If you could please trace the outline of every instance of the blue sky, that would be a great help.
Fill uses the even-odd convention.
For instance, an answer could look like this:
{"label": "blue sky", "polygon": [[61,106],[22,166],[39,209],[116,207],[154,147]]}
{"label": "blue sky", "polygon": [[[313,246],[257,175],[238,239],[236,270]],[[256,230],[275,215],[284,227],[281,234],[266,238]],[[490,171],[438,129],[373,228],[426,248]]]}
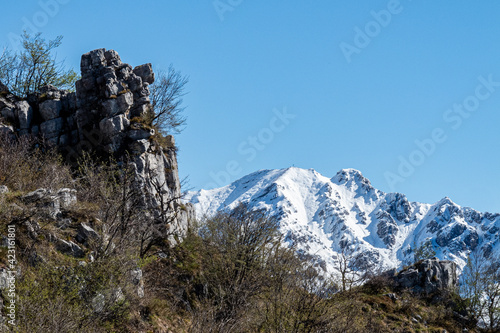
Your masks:
{"label": "blue sky", "polygon": [[256,170],[294,166],[313,169],[331,178],[342,168],[358,168],[379,190],[403,192],[413,201],[432,203],[445,196],[462,205],[485,211],[500,212],[500,35],[500,2],[440,1],[306,1],[221,0],[217,1],[131,1],[23,0],[4,3],[0,25],[0,46],[11,45],[24,28],[41,31],[48,38],[65,35],[57,54],[70,66],[78,69],[81,54],[97,48],[115,49],[125,62],[135,65],[151,62],[156,69],[166,69],[170,64],[191,78],[184,101],[188,123],[184,133],[175,136],[180,149],[178,157],[181,177],[189,176],[189,185],[195,189],[224,185]]}

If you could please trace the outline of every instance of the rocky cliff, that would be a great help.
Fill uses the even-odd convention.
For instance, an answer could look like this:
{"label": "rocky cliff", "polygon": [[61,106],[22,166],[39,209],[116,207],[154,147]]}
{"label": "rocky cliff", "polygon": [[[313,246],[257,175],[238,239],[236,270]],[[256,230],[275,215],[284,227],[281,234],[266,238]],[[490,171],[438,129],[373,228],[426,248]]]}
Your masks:
{"label": "rocky cliff", "polygon": [[111,156],[118,161],[128,161],[134,170],[136,186],[141,192],[142,204],[154,216],[160,216],[167,211],[171,212],[171,229],[182,236],[193,213],[190,205],[184,206],[180,200],[181,192],[177,166],[175,141],[171,135],[162,140],[158,133],[144,121],[144,117],[151,109],[149,85],[156,79],[150,63],[134,67],[122,62],[117,52],[113,50],[98,49],[83,55],[81,59],[81,79],[76,82],[75,92],[60,90],[53,86],[43,86],[40,92],[22,99],[10,93],[5,85],[0,83],[0,135],[13,138],[28,136],[36,138],[45,145],[59,148],[68,163],[74,163],[85,151],[105,160]]}

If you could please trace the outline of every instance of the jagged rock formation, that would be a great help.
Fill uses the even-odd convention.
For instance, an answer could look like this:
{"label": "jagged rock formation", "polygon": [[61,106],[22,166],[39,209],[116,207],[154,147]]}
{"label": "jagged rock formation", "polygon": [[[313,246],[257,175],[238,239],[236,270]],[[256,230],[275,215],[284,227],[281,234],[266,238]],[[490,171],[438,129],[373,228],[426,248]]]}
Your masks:
{"label": "jagged rock formation", "polygon": [[420,261],[410,266],[395,274],[394,275],[394,270],[386,273],[388,275],[392,278],[395,283],[396,288],[401,289],[407,289],[417,293],[422,293],[431,294],[447,290],[450,291],[458,287],[457,266],[454,262],[446,260],[441,261],[435,258]]}
{"label": "jagged rock formation", "polygon": [[235,207],[241,202],[248,203],[250,208],[265,209],[279,219],[281,231],[289,244],[294,245],[301,253],[317,260],[318,264],[328,271],[335,272],[339,266],[339,253],[347,253],[348,257],[356,261],[356,266],[372,270],[386,270],[413,262],[415,249],[426,242],[430,242],[439,259],[454,261],[460,269],[465,266],[468,255],[475,249],[490,261],[496,260],[500,254],[500,214],[482,213],[468,207],[462,207],[445,198],[433,204],[410,202],[405,195],[398,193],[385,193],[374,188],[359,171],[352,169],[341,170],[332,178],[325,177],[311,169],[291,168],[278,170],[262,170],[246,176],[224,187],[190,193],[187,198],[195,205],[198,215],[211,215],[219,210]]}
{"label": "jagged rock formation", "polygon": [[170,229],[181,236],[186,230],[193,211],[190,205],[184,206],[180,200],[181,191],[177,167],[175,142],[172,136],[166,137],[166,144],[160,144],[155,130],[146,124],[142,117],[150,110],[149,85],[154,82],[154,75],[151,64],[134,67],[122,62],[117,52],[113,50],[98,49],[83,55],[81,59],[81,79],[76,82],[76,92],[63,91],[49,85],[42,88],[40,92],[23,100],[9,92],[6,86],[0,83],[0,134],[14,138],[19,136],[28,135],[41,139],[48,145],[58,147],[68,162],[75,162],[82,152],[89,151],[98,156],[112,156],[119,160],[128,159],[135,172],[135,187],[142,192],[142,206],[156,218],[167,211],[171,212]]}

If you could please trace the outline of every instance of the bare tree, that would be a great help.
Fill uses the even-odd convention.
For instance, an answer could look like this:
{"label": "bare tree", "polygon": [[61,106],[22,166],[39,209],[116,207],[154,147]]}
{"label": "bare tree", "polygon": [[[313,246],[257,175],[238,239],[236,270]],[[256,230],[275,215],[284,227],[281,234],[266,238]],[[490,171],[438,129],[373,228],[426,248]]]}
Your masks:
{"label": "bare tree", "polygon": [[298,256],[295,249],[291,248],[277,247],[272,255],[267,260],[268,274],[268,285],[262,295],[263,303],[258,315],[263,317],[257,331],[276,332],[318,332],[329,320],[328,316],[329,300],[336,288],[330,278],[319,273],[313,262],[306,262]]}
{"label": "bare tree", "polygon": [[45,188],[57,190],[71,182],[71,173],[69,167],[63,164],[60,156],[56,150],[52,149],[45,150],[36,145],[36,141],[27,136],[25,136],[15,139],[0,133],[0,184],[8,186],[11,191],[31,191],[40,188]]}
{"label": "bare tree", "polygon": [[161,71],[157,72],[155,81],[150,87],[150,95],[152,108],[152,112],[149,116],[151,123],[165,134],[177,134],[181,132],[186,122],[186,117],[182,114],[185,108],[181,106],[183,101],[182,98],[185,94],[184,90],[185,86],[188,82],[188,77],[183,75],[170,66],[167,72]]}
{"label": "bare tree", "polygon": [[345,291],[349,290],[354,286],[358,285],[367,280],[368,276],[368,273],[361,264],[362,260],[362,254],[355,254],[354,249],[347,246],[341,246],[341,251],[337,255],[336,268],[340,274],[340,290]]}
{"label": "bare tree", "polygon": [[200,235],[203,243],[204,259],[203,265],[205,269],[202,280],[207,289],[206,296],[202,301],[206,304],[205,311],[197,314],[194,321],[195,331],[207,332],[206,325],[215,325],[220,332],[245,331],[237,325],[245,325],[245,321],[239,319],[246,316],[246,312],[252,310],[253,299],[260,293],[267,284],[268,277],[265,268],[265,262],[279,244],[278,229],[278,223],[276,219],[267,215],[265,211],[250,211],[246,205],[241,204],[231,211],[220,212],[205,222],[200,231]]}
{"label": "bare tree", "polygon": [[141,224],[148,222],[143,220],[147,215],[143,214],[139,190],[134,186],[135,176],[134,171],[126,161],[120,165],[112,159],[107,163],[97,162],[86,152],[79,162],[79,178],[76,184],[80,201],[94,203],[98,206],[95,213],[101,223],[100,230],[101,236],[98,241],[94,241],[94,247],[97,257],[108,257],[120,251],[129,250],[134,251],[136,246],[137,231]]}
{"label": "bare tree", "polygon": [[480,325],[485,327],[490,332],[498,332],[500,329],[500,262],[491,257],[485,258],[484,254],[477,247],[469,256],[460,278],[459,290],[462,297],[467,301],[468,309],[472,316],[480,321]]}

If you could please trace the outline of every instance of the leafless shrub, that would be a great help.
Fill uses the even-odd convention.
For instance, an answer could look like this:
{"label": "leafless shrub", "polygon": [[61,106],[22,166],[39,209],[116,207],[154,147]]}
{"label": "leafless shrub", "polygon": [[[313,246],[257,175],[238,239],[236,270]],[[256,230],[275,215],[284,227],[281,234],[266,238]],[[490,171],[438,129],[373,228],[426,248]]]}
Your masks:
{"label": "leafless shrub", "polygon": [[11,191],[17,191],[24,192],[42,188],[57,190],[63,187],[67,187],[72,185],[72,180],[70,168],[62,163],[62,159],[59,153],[54,149],[44,149],[39,146],[36,141],[26,136],[19,137],[15,140],[3,134],[0,138],[0,184],[8,186]]}

